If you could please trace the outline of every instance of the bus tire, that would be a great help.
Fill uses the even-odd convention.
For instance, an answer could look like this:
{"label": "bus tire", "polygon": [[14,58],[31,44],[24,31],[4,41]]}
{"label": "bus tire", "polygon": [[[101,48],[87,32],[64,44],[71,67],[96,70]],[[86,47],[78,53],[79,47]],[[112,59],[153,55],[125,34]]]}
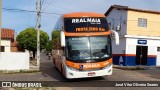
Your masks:
{"label": "bus tire", "polygon": [[53,67],[57,69],[55,59],[53,57]]}
{"label": "bus tire", "polygon": [[64,68],[62,64],[61,65],[61,72],[63,75],[64,76],[65,76],[64,72]]}
{"label": "bus tire", "polygon": [[53,57],[53,63],[55,66],[55,59]]}

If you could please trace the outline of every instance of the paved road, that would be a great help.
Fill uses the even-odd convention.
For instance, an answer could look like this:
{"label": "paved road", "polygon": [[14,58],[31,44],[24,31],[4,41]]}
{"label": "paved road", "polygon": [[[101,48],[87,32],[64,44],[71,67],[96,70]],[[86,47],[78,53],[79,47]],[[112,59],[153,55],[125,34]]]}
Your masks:
{"label": "paved road", "polygon": [[[69,82],[71,86],[72,85],[75,86],[77,85],[84,86],[82,85],[86,86],[88,85],[93,86],[99,83],[99,81],[105,81],[103,82],[114,81],[160,81],[160,70],[129,70],[113,69],[113,75],[109,76],[93,78],[77,79],[71,80],[69,81],[62,76],[58,70],[54,68],[53,63],[52,65],[52,60],[48,60],[47,56],[42,54],[41,57],[41,72],[31,73],[26,73],[8,74],[0,74],[0,81],[57,81],[57,83],[60,82],[67,83]],[[79,90],[78,88],[74,88],[77,90],[77,89]],[[84,90],[83,87],[82,90]],[[91,87],[90,89],[92,89]]]}
{"label": "paved road", "polygon": [[[127,70],[115,69],[114,67],[113,74],[114,75],[102,77],[101,78],[97,77],[99,78],[95,78],[79,79],[74,79],[75,82],[75,80],[80,81],[96,80],[105,81],[103,80],[108,81],[160,81],[160,70]],[[44,77],[40,79],[42,80],[57,81],[64,81],[66,80],[60,73],[57,69],[55,69],[52,63],[52,60],[48,60],[47,56],[43,55],[41,55],[41,66],[42,74]]]}
{"label": "paved road", "polygon": [[[60,73],[57,69],[55,69],[52,63],[52,60],[48,60],[48,58],[47,56],[42,54],[41,57],[41,72],[31,73],[27,73],[11,74],[0,74],[0,81],[4,81],[2,80],[8,81],[12,80],[13,81],[18,81],[16,80],[21,81],[66,81],[66,80]],[[113,71],[113,75],[109,76],[95,78],[79,79],[74,79],[74,81],[84,81],[88,80],[87,81],[91,80],[92,82],[92,80],[109,81],[160,81],[160,70],[127,70],[115,69],[114,67]]]}

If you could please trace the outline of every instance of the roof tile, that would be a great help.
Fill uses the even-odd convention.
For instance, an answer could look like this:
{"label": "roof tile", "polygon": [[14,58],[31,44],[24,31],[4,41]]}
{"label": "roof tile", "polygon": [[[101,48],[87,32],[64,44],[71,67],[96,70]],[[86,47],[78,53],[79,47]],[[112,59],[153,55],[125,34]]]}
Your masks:
{"label": "roof tile", "polygon": [[13,39],[14,37],[14,30],[12,29],[2,28],[1,33],[1,38],[6,39]]}

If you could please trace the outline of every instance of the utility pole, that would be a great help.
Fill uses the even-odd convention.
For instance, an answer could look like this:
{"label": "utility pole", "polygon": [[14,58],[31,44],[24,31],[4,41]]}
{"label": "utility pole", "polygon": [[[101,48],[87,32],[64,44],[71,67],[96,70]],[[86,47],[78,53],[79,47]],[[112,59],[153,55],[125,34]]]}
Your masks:
{"label": "utility pole", "polygon": [[41,9],[41,0],[37,0],[37,17],[38,17],[37,21],[38,19],[37,24],[37,28],[38,26],[37,31],[37,68],[40,69],[40,24],[41,14],[40,16],[41,12],[40,13]]}
{"label": "utility pole", "polygon": [[2,33],[1,35],[2,29],[2,0],[0,0],[0,54],[1,52],[1,41]]}

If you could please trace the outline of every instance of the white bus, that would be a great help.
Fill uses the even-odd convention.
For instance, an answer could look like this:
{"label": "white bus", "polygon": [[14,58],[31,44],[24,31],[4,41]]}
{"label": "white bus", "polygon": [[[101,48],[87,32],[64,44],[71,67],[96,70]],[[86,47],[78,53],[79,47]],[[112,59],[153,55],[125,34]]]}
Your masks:
{"label": "white bus", "polygon": [[111,75],[112,73],[112,59],[111,34],[113,33],[115,37],[115,41],[117,45],[119,42],[119,36],[117,32],[110,30],[109,29],[107,21],[104,15],[103,14],[84,12],[79,12],[75,13],[71,13],[62,15],[62,16],[59,20],[56,25],[57,25],[56,29],[60,30],[60,46],[56,46],[59,48],[53,50],[53,62],[55,66],[67,79],[75,78],[96,77],[100,76]]}

